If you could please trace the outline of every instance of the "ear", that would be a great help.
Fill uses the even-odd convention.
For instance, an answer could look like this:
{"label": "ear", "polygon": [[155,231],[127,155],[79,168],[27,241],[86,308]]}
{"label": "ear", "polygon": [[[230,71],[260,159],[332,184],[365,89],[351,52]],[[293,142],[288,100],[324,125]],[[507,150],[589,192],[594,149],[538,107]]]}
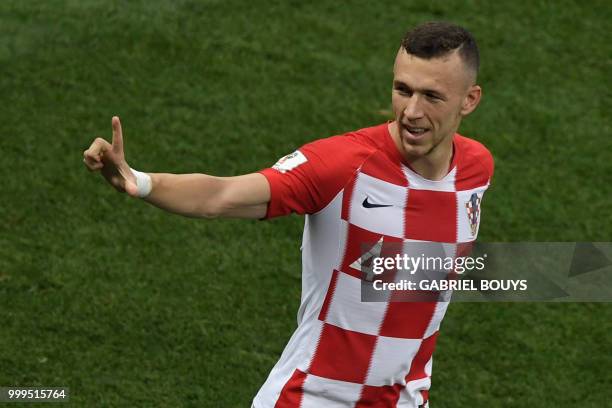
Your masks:
{"label": "ear", "polygon": [[476,85],[472,85],[469,89],[462,103],[461,115],[466,116],[475,110],[480,101],[482,94],[482,90],[480,86]]}

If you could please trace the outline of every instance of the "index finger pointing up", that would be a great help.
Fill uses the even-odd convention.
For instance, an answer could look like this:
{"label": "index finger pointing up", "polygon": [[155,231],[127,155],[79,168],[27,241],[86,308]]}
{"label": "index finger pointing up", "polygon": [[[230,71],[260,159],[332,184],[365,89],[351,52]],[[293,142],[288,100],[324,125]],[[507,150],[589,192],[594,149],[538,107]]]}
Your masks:
{"label": "index finger pointing up", "polygon": [[119,117],[113,115],[112,122],[113,133],[112,142],[112,146],[113,150],[117,153],[123,153],[123,141],[121,125]]}

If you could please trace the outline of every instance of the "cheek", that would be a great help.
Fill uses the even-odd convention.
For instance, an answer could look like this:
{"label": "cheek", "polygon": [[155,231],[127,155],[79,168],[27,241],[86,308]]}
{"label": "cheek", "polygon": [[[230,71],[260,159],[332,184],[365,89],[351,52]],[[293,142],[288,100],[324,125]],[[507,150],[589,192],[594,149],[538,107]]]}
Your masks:
{"label": "cheek", "polygon": [[396,117],[403,111],[403,100],[400,96],[393,95],[392,98],[392,108],[393,112]]}
{"label": "cheek", "polygon": [[457,111],[453,109],[438,109],[432,111],[430,116],[436,127],[441,128],[449,128],[454,126],[459,116]]}

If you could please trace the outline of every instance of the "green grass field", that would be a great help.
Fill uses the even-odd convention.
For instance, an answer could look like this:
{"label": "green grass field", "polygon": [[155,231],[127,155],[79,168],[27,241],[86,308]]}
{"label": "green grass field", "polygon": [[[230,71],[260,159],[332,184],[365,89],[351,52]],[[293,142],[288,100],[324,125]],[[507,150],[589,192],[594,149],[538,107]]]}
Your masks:
{"label": "green grass field", "polygon": [[[266,167],[307,141],[383,122],[390,107],[391,67],[401,36],[413,24],[432,19],[447,19],[467,26],[478,39],[481,50],[484,98],[478,110],[462,124],[461,132],[485,143],[496,157],[496,175],[484,203],[480,241],[611,241],[612,223],[611,47],[608,34],[612,11],[608,2],[362,1],[347,2],[249,1],[4,1],[0,2],[0,168],[2,172],[0,242],[0,386],[69,386],[72,406],[247,407],[293,331],[300,294],[300,246],[302,219],[295,216],[268,222],[226,220],[200,221],[171,215],[119,194],[83,167],[82,152],[96,136],[110,137],[110,116],[121,116],[128,162],[138,170],[236,175]],[[444,322],[436,353],[431,396],[432,408],[469,407],[605,407],[612,399],[612,304],[501,304],[452,304]]]}

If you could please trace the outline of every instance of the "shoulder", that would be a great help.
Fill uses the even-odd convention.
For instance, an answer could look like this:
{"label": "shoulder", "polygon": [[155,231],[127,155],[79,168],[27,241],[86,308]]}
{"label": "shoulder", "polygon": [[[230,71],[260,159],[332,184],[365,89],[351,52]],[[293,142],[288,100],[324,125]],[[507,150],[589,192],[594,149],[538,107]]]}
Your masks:
{"label": "shoulder", "polygon": [[340,173],[347,177],[358,168],[370,156],[380,149],[374,142],[376,140],[371,131],[363,129],[312,141],[302,146],[298,150],[306,159],[313,168],[322,173]]}
{"label": "shoulder", "polygon": [[480,166],[490,179],[494,172],[494,158],[490,151],[481,143],[473,139],[457,134],[455,136],[455,140],[461,153],[461,161],[464,167],[471,166]]}
{"label": "shoulder", "polygon": [[481,186],[490,184],[494,173],[494,160],[490,151],[481,143],[475,140],[456,134],[454,139],[457,152],[457,164],[456,185],[459,190],[465,190]]}
{"label": "shoulder", "polygon": [[294,152],[282,158],[272,167],[260,171],[268,180],[271,192],[271,196],[267,217],[282,215],[292,212],[313,214],[321,210],[341,191],[367,159],[379,150],[368,138],[369,132],[356,131],[313,141],[302,146]]}
{"label": "shoulder", "polygon": [[358,160],[360,157],[374,153],[379,147],[376,143],[376,127],[372,128],[366,128],[313,141],[302,146],[299,150],[306,154],[306,152],[315,155],[326,155],[331,154],[335,157],[352,157]]}

